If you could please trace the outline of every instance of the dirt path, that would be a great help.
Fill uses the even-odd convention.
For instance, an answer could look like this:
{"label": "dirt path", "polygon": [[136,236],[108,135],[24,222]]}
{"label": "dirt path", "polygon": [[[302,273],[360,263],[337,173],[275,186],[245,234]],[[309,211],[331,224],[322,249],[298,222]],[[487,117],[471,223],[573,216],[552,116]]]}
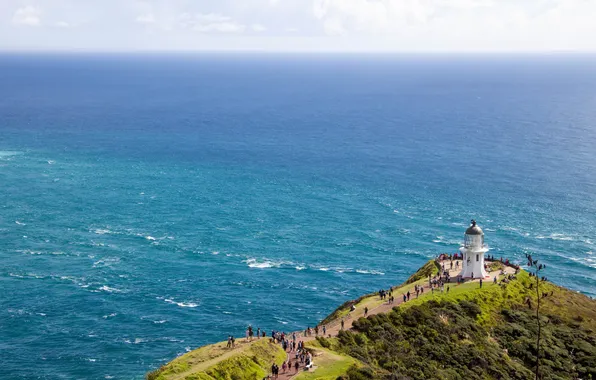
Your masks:
{"label": "dirt path", "polygon": [[[394,307],[404,303],[403,298],[401,294],[394,294],[395,300],[392,304],[385,302],[369,310],[367,316],[390,312]],[[280,374],[277,379],[280,380],[287,380],[292,379],[302,372],[304,368],[303,364],[299,363],[299,369],[296,373],[293,368],[296,361],[294,352],[288,352],[288,358],[292,366],[292,370]],[[446,270],[449,270],[450,277],[455,278],[461,271],[462,262],[459,260],[453,260],[453,269],[450,268],[450,260],[444,260],[439,263],[444,264]],[[344,322],[344,329],[348,330],[352,328],[353,322],[364,315],[364,311],[358,309],[343,318]],[[327,336],[336,337],[341,329],[341,319],[332,322],[326,325],[327,331]],[[304,331],[296,332],[297,337],[297,341],[303,341],[304,343],[315,340],[317,336],[304,336]],[[489,273],[489,277],[483,281],[491,281],[496,276],[501,276],[501,271],[497,270]],[[516,273],[514,269],[508,266],[504,266],[505,275]],[[423,286],[425,295],[432,291],[426,280]],[[414,284],[405,291],[410,291],[411,297],[415,297]],[[466,283],[474,282],[478,283],[479,279],[474,280],[467,280]],[[316,365],[316,356],[313,361]],[[449,283],[450,287],[455,284]]]}

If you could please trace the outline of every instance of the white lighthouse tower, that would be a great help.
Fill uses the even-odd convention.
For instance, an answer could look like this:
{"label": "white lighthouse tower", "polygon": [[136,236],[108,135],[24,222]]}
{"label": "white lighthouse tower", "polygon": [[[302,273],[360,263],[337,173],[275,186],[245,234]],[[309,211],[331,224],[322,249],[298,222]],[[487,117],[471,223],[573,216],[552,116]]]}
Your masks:
{"label": "white lighthouse tower", "polygon": [[484,244],[484,234],[481,228],[476,225],[476,221],[472,220],[471,225],[466,231],[464,237],[464,245],[459,249],[463,257],[463,261],[462,270],[460,274],[461,278],[484,278],[489,277],[484,268],[484,255],[489,249]]}

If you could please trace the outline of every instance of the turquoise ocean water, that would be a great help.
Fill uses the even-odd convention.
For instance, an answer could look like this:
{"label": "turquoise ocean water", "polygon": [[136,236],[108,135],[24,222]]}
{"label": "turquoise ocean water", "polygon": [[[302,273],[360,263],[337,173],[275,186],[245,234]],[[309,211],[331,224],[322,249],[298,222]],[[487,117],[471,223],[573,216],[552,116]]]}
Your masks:
{"label": "turquoise ocean water", "polygon": [[313,325],[346,300],[405,280],[410,273],[439,252],[456,252],[470,218],[478,219],[493,254],[521,263],[526,252],[546,261],[550,280],[594,297],[596,290],[596,56],[451,57],[203,55],[197,56],[1,55],[0,66],[0,379],[134,379],[194,347],[225,339],[228,334],[241,335],[247,323],[268,330],[294,330]]}

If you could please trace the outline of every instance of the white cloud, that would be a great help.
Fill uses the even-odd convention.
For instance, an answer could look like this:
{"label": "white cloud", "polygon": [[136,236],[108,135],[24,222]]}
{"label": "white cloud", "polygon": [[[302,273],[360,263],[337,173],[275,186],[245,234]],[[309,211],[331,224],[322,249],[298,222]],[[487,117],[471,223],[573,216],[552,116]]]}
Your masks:
{"label": "white cloud", "polygon": [[151,13],[143,13],[145,14],[138,15],[135,20],[137,23],[144,24],[152,24],[156,22],[154,15]]}
{"label": "white cloud", "polygon": [[12,20],[13,24],[17,25],[32,26],[41,26],[41,9],[37,7],[31,6],[26,6],[16,10],[13,16]]}
{"label": "white cloud", "polygon": [[55,23],[54,26],[60,28],[68,28],[73,27],[73,25],[65,21],[59,21]]}
{"label": "white cloud", "polygon": [[340,35],[345,35],[347,32],[343,25],[341,20],[339,18],[335,17],[325,17],[324,19],[323,26],[326,34],[331,36]]}
{"label": "white cloud", "polygon": [[245,25],[233,21],[230,17],[221,15],[216,13],[196,13],[192,14],[188,13],[183,13],[179,15],[179,23],[183,28],[202,33],[240,33],[247,29]]}
{"label": "white cloud", "polygon": [[[348,51],[505,51],[560,50],[596,51],[596,0],[218,0],[103,0],[99,1],[65,0],[0,0],[0,15],[10,15],[3,25],[0,16],[0,49],[92,49],[110,50],[145,49],[224,49]],[[81,26],[76,33],[65,33],[59,29]],[[15,26],[36,26],[36,28],[10,27]]]}
{"label": "white cloud", "polygon": [[267,31],[267,29],[264,25],[257,23],[251,25],[251,30],[258,33]]}

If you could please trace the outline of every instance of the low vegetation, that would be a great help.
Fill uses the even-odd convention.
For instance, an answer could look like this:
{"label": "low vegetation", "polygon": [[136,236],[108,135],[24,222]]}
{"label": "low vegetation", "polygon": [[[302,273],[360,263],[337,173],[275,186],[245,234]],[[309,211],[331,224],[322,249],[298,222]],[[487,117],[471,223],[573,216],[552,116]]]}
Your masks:
{"label": "low vegetation", "polygon": [[147,374],[147,380],[172,380],[176,379],[195,380],[234,380],[238,379],[261,380],[269,373],[269,369],[274,362],[280,365],[287,358],[284,350],[277,344],[271,343],[269,339],[262,339],[251,343],[239,343],[235,349],[227,349],[223,343],[203,347],[180,357],[155,371]]}
{"label": "low vegetation", "polygon": [[339,354],[328,349],[324,348],[315,342],[314,344],[309,343],[306,347],[314,353],[314,370],[302,372],[297,376],[296,375],[295,380],[335,380],[343,375],[351,368],[358,368],[360,365],[357,360],[347,355]]}
{"label": "low vegetation", "polygon": [[[338,337],[338,350],[368,365],[359,369],[351,368],[344,379],[454,379],[458,378],[477,379],[533,379],[536,360],[535,347],[537,328],[534,312],[530,307],[534,301],[529,286],[531,282],[527,273],[521,272],[514,281],[501,285],[485,285],[481,290],[476,283],[463,285],[449,293],[427,295],[402,306],[394,308],[390,313],[371,316],[354,322],[354,331],[341,331]],[[542,330],[541,369],[543,379],[583,379],[596,378],[596,338],[594,322],[595,303],[587,297],[546,283],[543,290],[550,295],[544,299],[543,319],[548,322]]]}
{"label": "low vegetation", "polygon": [[[344,303],[328,316],[320,323],[322,325],[329,324],[340,319],[348,314],[352,306],[356,306],[361,309],[363,309],[365,305],[370,309],[381,304],[377,295],[377,293],[371,293],[360,297],[354,300],[350,300]],[[421,284],[427,280],[429,276],[434,276],[439,273],[440,265],[434,260],[430,260],[416,272],[408,278],[408,280],[394,290],[394,294],[401,294],[413,289],[415,284]]]}
{"label": "low vegetation", "polygon": [[[520,271],[513,279],[496,283],[485,281],[481,287],[479,283],[449,284],[444,291],[425,292],[419,296],[384,313],[363,317],[365,307],[372,310],[383,303],[375,293],[346,303],[325,319],[324,323],[332,325],[349,313],[354,320],[352,330],[340,331],[338,337],[328,338],[321,337],[307,343],[307,349],[314,353],[314,370],[297,373],[295,380],[434,379],[534,379],[537,354],[536,347],[538,329],[535,308],[537,298],[534,278],[524,271]],[[596,379],[596,302],[588,297],[544,281],[540,286],[541,298],[541,316],[540,373],[543,380],[576,379]],[[282,349],[268,340],[261,340],[251,344],[243,342],[234,350],[227,350],[224,343],[204,347],[182,356],[147,376],[149,380],[180,379],[212,380],[217,379],[263,379],[274,362],[281,364],[286,356]],[[393,292],[399,295],[424,282],[439,271],[438,263],[430,261]],[[356,310],[349,312],[352,305],[356,306]]]}

